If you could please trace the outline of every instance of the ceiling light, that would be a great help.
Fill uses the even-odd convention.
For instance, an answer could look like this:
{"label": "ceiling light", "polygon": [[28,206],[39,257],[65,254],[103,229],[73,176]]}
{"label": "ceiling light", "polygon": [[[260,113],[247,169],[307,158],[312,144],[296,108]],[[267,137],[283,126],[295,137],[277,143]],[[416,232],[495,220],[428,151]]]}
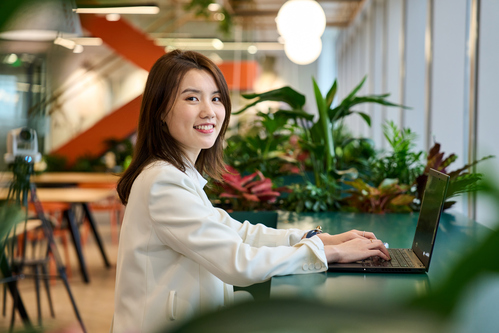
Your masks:
{"label": "ceiling light", "polygon": [[78,38],[70,38],[70,40],[74,41],[76,44],[84,46],[99,46],[103,44],[103,40],[101,38],[97,37],[80,37]]}
{"label": "ceiling light", "polygon": [[284,51],[284,45],[276,42],[223,42],[218,39],[194,38],[157,38],[154,40],[156,45],[166,47],[167,52],[171,49],[179,48],[183,49],[203,51],[203,50],[210,51],[216,50],[231,51],[239,50],[244,51],[252,50],[263,51]]}
{"label": "ceiling light", "polygon": [[73,53],[82,53],[84,49],[85,48],[81,45],[77,45],[79,44],[75,45],[74,50],[73,48]]}
{"label": "ceiling light", "polygon": [[120,14],[112,13],[111,14],[107,14],[106,16],[106,20],[112,22],[114,22],[120,20],[121,17]]}
{"label": "ceiling light", "polygon": [[33,41],[52,41],[61,35],[75,37],[81,34],[81,27],[78,15],[74,14],[70,1],[56,0],[48,0],[44,1],[28,1],[15,12],[3,27],[0,38],[12,40]]}
{"label": "ceiling light", "polygon": [[75,48],[76,44],[73,40],[68,39],[59,37],[58,37],[54,40],[54,44],[59,45],[72,50]]}
{"label": "ceiling light", "polygon": [[248,53],[252,54],[256,54],[258,50],[258,48],[254,45],[250,45],[247,49]]}
{"label": "ceiling light", "polygon": [[5,63],[9,64],[13,64],[18,60],[18,56],[15,54],[14,53],[10,54],[10,55],[6,57],[5,62]]}
{"label": "ceiling light", "polygon": [[300,36],[316,36],[320,37],[324,32],[326,25],[326,17],[323,9],[317,1],[307,0],[289,0],[281,7],[276,18],[276,21],[279,34],[285,38],[288,38]]}
{"label": "ceiling light", "polygon": [[288,58],[293,62],[299,65],[306,65],[311,63],[316,60],[319,56],[322,50],[322,42],[320,37],[314,37],[312,38],[303,38],[305,39],[298,38],[286,40],[285,47],[285,52]]}
{"label": "ceiling light", "polygon": [[216,3],[212,3],[208,5],[208,10],[214,12],[216,12],[220,10],[221,8],[220,4]]}
{"label": "ceiling light", "polygon": [[218,50],[222,50],[224,47],[224,43],[219,39],[213,39],[212,42],[213,47]]}
{"label": "ceiling light", "polygon": [[326,25],[326,16],[320,4],[312,0],[288,0],[279,10],[276,20],[278,31],[285,43],[285,52],[289,59],[295,63],[301,65],[309,64],[317,59],[321,53],[322,47],[321,37],[324,32]]}
{"label": "ceiling light", "polygon": [[83,6],[79,7],[74,10],[76,13],[83,14],[159,14],[160,8],[156,5],[148,5],[126,6],[120,5],[122,6]]}
{"label": "ceiling light", "polygon": [[223,21],[225,19],[225,15],[222,13],[216,13],[215,15],[214,13],[214,18],[218,21]]}

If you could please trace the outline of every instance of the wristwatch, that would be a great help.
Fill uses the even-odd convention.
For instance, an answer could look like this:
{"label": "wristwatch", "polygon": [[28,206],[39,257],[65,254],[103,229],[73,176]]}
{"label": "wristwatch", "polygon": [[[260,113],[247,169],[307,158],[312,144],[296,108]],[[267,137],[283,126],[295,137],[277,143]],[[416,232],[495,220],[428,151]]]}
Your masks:
{"label": "wristwatch", "polygon": [[305,238],[309,238],[314,236],[318,234],[321,234],[323,232],[321,226],[317,226],[315,229],[311,230],[307,233]]}

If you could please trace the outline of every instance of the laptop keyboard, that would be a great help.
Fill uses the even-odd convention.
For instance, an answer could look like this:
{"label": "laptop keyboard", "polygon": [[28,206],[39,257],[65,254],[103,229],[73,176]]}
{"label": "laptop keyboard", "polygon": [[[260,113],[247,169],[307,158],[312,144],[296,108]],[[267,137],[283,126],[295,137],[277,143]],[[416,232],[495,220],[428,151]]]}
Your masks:
{"label": "laptop keyboard", "polygon": [[387,262],[389,267],[413,267],[413,265],[407,253],[407,252],[402,249],[388,249],[391,259],[391,260]]}
{"label": "laptop keyboard", "polygon": [[388,249],[391,259],[390,261],[386,261],[379,258],[371,260],[367,260],[363,261],[364,266],[379,267],[393,267],[397,268],[414,267],[414,265],[410,259],[407,253],[404,249]]}

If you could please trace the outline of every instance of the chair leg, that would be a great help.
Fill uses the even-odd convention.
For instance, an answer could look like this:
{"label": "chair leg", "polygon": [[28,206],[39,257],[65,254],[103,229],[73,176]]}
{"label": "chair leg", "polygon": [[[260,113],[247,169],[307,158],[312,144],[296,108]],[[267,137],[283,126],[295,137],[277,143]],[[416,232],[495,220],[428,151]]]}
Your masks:
{"label": "chair leg", "polygon": [[62,242],[64,249],[65,263],[66,273],[69,279],[70,278],[72,277],[72,273],[70,259],[70,255],[69,251],[67,234],[65,231],[61,236]]}
{"label": "chair leg", "polygon": [[41,310],[40,293],[40,289],[39,280],[40,276],[39,272],[38,265],[35,264],[33,267],[34,279],[36,294],[37,308],[38,322],[41,327],[42,323],[42,315]]}
{"label": "chair leg", "polygon": [[42,273],[44,277],[44,282],[48,300],[49,304],[49,307],[52,319],[53,318],[55,318],[55,312],[54,312],[52,300],[50,290],[50,283],[48,274],[46,264],[42,264],[41,267]]}

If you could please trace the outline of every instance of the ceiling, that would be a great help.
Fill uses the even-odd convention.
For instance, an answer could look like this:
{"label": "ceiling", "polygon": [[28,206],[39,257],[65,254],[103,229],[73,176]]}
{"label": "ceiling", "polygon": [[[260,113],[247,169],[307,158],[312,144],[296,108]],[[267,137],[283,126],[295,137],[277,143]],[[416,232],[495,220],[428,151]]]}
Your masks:
{"label": "ceiling", "polygon": [[[210,15],[207,17],[195,15],[195,8],[187,11],[185,7],[192,1],[188,0],[110,0],[76,0],[77,6],[89,5],[97,3],[101,5],[124,4],[136,4],[155,3],[160,7],[160,13],[152,15],[126,15],[127,19],[143,31],[147,33],[153,38],[173,38],[177,37],[190,38],[212,38],[216,37],[226,41],[232,40],[258,42],[277,42],[278,34],[276,28],[275,18],[280,8],[287,0],[213,0],[221,5],[229,14],[233,23],[229,33],[220,33],[220,17],[217,13],[204,11]],[[365,0],[318,0],[326,15],[328,27],[346,27],[351,23],[362,6]]]}

